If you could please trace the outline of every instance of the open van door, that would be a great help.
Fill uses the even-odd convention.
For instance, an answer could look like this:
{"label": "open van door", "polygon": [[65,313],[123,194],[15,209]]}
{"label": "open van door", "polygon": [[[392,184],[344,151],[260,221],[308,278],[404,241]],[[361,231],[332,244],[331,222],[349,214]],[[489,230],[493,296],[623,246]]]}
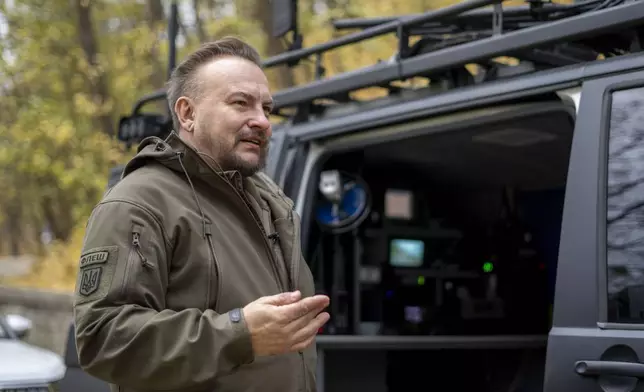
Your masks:
{"label": "open van door", "polygon": [[644,391],[644,70],[584,81],[571,153],[564,209],[557,276],[553,324],[549,337],[544,392],[608,391],[618,392]]}

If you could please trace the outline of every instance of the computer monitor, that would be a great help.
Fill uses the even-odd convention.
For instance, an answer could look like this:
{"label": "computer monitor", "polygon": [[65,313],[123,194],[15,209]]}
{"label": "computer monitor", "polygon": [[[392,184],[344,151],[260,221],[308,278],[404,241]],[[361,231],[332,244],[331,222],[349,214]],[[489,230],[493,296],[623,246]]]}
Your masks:
{"label": "computer monitor", "polygon": [[425,241],[419,239],[403,238],[393,238],[389,240],[389,263],[392,267],[399,268],[419,268],[423,266],[425,259]]}

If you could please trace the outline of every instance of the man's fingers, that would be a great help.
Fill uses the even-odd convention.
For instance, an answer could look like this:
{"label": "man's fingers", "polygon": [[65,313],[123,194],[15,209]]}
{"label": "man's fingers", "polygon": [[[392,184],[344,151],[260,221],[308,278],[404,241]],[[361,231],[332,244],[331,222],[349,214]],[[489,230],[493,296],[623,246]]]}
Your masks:
{"label": "man's fingers", "polygon": [[306,340],[311,336],[316,335],[319,329],[328,321],[330,317],[327,311],[319,314],[305,326],[299,330],[294,333],[292,340],[294,344],[298,344]]}
{"label": "man's fingers", "polygon": [[307,325],[325,308],[323,307],[318,307],[316,308],[310,309],[308,313],[301,317],[296,318],[288,323],[285,327],[286,330],[294,333],[305,327]]}
{"label": "man's fingers", "polygon": [[303,342],[301,342],[291,347],[291,352],[297,352],[302,351],[309,347],[314,341],[317,335],[313,335]]}
{"label": "man's fingers", "polygon": [[283,316],[285,321],[289,322],[298,318],[306,316],[309,312],[313,311],[318,312],[328,306],[329,302],[329,297],[322,295],[317,295],[305,298],[295,303],[282,306],[278,309]]}
{"label": "man's fingers", "polygon": [[319,329],[329,320],[330,316],[328,313],[324,312],[318,315],[308,324],[301,329],[296,332],[293,336],[293,343],[292,348],[294,351],[299,350],[303,350],[311,344],[315,338],[317,334]]}
{"label": "man's fingers", "polygon": [[265,304],[273,305],[278,306],[291,304],[301,299],[301,295],[300,291],[294,291],[296,292],[291,292],[281,293],[276,295],[261,297],[254,302]]}

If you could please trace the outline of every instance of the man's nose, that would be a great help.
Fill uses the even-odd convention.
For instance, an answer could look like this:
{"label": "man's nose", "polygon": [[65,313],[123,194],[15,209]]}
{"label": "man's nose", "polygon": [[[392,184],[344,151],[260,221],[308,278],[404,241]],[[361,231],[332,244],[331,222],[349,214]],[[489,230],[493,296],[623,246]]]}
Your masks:
{"label": "man's nose", "polygon": [[268,139],[272,134],[271,124],[266,114],[265,115],[263,111],[252,118],[250,120],[248,124],[251,129],[258,131],[265,132]]}

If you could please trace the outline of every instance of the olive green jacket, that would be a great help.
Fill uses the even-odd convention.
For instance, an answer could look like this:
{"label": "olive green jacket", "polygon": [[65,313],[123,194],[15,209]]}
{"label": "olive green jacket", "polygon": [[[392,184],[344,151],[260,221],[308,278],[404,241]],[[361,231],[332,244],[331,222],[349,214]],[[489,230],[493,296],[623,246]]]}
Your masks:
{"label": "olive green jacket", "polygon": [[136,156],[127,164],[121,181],[108,191],[89,217],[79,266],[74,305],[76,336],[80,364],[86,372],[112,384],[112,391],[129,392],[141,391],[276,392],[315,391],[315,346],[298,353],[268,357],[254,357],[249,333],[239,309],[260,297],[297,289],[306,297],[314,294],[313,277],[302,256],[300,242],[300,222],[292,201],[263,173],[243,179],[238,172],[217,172],[207,160],[173,133],[165,140],[150,137],[142,142]]}

